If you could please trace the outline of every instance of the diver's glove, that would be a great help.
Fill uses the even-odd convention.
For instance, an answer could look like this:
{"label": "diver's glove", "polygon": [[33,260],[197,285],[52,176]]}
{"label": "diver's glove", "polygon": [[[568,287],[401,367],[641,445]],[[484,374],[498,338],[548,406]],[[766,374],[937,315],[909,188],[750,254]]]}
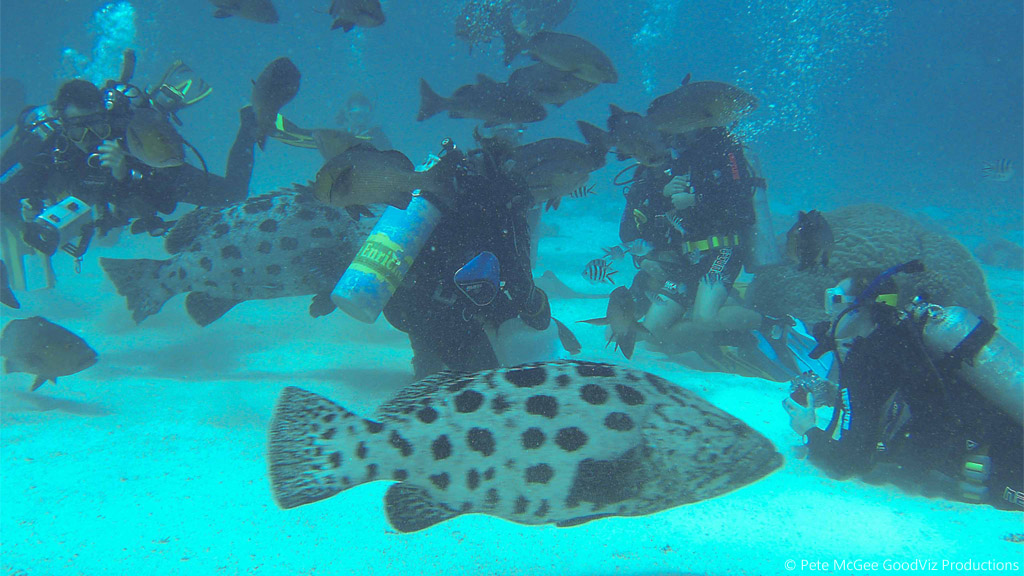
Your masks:
{"label": "diver's glove", "polygon": [[519,316],[530,327],[540,331],[545,330],[550,326],[551,312],[548,298],[545,292],[539,288],[534,287],[530,295],[522,307]]}

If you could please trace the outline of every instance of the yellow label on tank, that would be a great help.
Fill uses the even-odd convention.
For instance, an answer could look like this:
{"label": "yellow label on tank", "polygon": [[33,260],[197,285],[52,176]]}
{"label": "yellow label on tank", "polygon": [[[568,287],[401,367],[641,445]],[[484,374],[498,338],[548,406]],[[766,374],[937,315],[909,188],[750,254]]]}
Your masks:
{"label": "yellow label on tank", "polygon": [[392,241],[384,233],[378,233],[370,236],[350,265],[350,269],[373,275],[379,280],[388,284],[391,292],[395,291],[401,282],[405,271],[411,264],[411,259],[404,257],[402,247]]}

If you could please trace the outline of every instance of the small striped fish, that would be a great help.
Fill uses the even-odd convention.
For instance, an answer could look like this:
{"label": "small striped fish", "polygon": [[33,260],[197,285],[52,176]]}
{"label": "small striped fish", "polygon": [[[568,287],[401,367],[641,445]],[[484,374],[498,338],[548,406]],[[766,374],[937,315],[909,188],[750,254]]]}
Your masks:
{"label": "small striped fish", "polygon": [[597,194],[593,191],[596,185],[590,185],[588,188],[586,185],[582,185],[576,189],[569,195],[573,198],[577,199],[584,198],[591,194]]}
{"label": "small striped fish", "polygon": [[1015,173],[1012,161],[1005,159],[1001,159],[996,162],[984,162],[982,169],[982,179],[995,182],[1005,182],[1010,180]]}
{"label": "small striped fish", "polygon": [[608,261],[603,258],[596,258],[587,263],[583,272],[583,276],[589,281],[596,284],[601,284],[603,283],[616,284],[612,278],[616,271],[612,270]]}

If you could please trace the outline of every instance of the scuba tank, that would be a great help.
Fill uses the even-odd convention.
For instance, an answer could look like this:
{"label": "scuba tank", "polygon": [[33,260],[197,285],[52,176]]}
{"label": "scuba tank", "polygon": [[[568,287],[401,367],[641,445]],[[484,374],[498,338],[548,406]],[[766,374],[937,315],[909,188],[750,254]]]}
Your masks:
{"label": "scuba tank", "polygon": [[1024,421],[1024,362],[1022,358],[1022,351],[997,332],[994,326],[965,308],[958,306],[943,307],[922,302],[915,302],[911,307],[911,313],[915,319],[924,321],[923,340],[927,349],[940,368],[958,369],[965,379],[983,396],[995,404],[1018,423]]}
{"label": "scuba tank", "polygon": [[771,219],[765,181],[759,178],[755,180],[753,197],[752,199],[755,219],[752,228],[752,243],[750,251],[750,268],[754,270],[778,264],[782,261],[782,256],[776,241]]}
{"label": "scuba tank", "polygon": [[[367,323],[374,323],[402,281],[441,218],[441,211],[416,191],[408,207],[404,210],[389,206],[384,212],[362,247],[331,293],[331,297],[336,306],[357,320]],[[440,161],[443,156],[455,148],[450,139],[444,139],[440,155],[431,155],[426,163],[418,167],[416,171],[427,171]]]}

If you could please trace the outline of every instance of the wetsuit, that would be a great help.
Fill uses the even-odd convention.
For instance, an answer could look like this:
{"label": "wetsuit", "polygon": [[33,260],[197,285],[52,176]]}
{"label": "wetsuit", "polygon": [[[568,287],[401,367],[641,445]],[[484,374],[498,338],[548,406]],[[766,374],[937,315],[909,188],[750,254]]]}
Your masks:
{"label": "wetsuit", "polygon": [[[699,130],[692,142],[670,162],[668,174],[658,169],[641,168],[635,183],[628,192],[626,205],[620,224],[620,238],[625,244],[641,237],[654,248],[645,258],[657,262],[677,289],[663,292],[688,308],[692,306],[699,280],[710,272],[716,261],[723,266],[718,275],[730,286],[740,271],[749,240],[749,231],[754,221],[753,188],[764,181],[754,177],[738,141],[721,128]],[[674,177],[688,174],[696,199],[695,205],[681,211],[673,210],[671,199],[663,195],[663,188]],[[643,312],[651,304],[647,295],[661,290],[665,282],[642,270],[636,276],[631,291]],[[713,238],[724,239],[727,246],[714,247],[709,242],[703,251],[693,245]]]}
{"label": "wetsuit", "polygon": [[[189,164],[167,168],[152,168],[126,154],[127,166],[142,177],[118,181],[108,168],[89,162],[89,155],[69,141],[57,122],[53,131],[34,130],[24,114],[11,145],[0,158],[0,173],[4,178],[0,201],[5,224],[21,220],[19,200],[28,199],[40,206],[50,206],[70,194],[98,209],[97,229],[102,233],[111,228],[126,224],[132,219],[154,218],[157,213],[168,214],[174,211],[179,201],[202,206],[223,206],[246,198],[253,167],[254,119],[243,114],[242,125],[230,152],[225,177],[207,173]],[[111,135],[108,139],[123,137],[130,108],[118,114],[110,112]],[[7,174],[17,166],[21,166],[15,173]]]}
{"label": "wetsuit", "polygon": [[[965,462],[973,456],[987,455],[992,460],[985,485],[988,489],[987,502],[997,507],[1020,510],[1019,506],[1002,499],[1007,487],[1016,493],[1024,489],[1024,429],[967,383],[958,379],[956,372],[942,373],[935,368],[924,347],[920,324],[910,319],[898,320],[893,316],[890,321],[883,321],[869,336],[855,339],[850,346],[840,373],[842,407],[837,409],[827,429],[813,428],[807,432],[809,457],[834,477],[860,476],[870,480],[874,473],[888,474],[880,480],[942,492],[947,496],[961,497],[958,481],[964,478]],[[936,483],[936,478],[948,481]]]}
{"label": "wetsuit", "polygon": [[[448,368],[463,371],[473,371],[498,367],[498,361],[483,326],[497,327],[506,320],[519,316],[534,329],[546,329],[550,320],[550,311],[545,294],[534,286],[530,258],[530,237],[525,214],[533,203],[532,197],[505,177],[482,167],[478,170],[464,170],[456,177],[458,192],[457,200],[443,210],[443,216],[399,287],[383,311],[391,325],[408,334],[415,356],[413,362],[417,378]],[[500,264],[500,278],[503,288],[489,305],[477,306],[454,283],[455,272],[484,250],[495,254]],[[482,156],[468,158],[465,164],[484,165]]]}

